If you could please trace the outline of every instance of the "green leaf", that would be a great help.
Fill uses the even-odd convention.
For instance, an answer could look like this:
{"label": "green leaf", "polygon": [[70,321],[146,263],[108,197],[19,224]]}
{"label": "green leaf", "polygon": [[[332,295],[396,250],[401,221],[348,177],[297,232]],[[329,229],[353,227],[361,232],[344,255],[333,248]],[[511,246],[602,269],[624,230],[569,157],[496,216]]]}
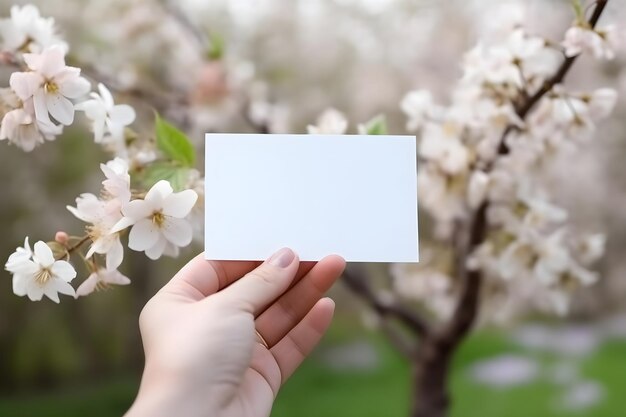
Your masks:
{"label": "green leaf", "polygon": [[183,191],[187,186],[191,169],[173,164],[169,162],[155,162],[146,168],[140,175],[140,181],[145,188],[148,189],[161,180],[167,180],[175,191]]}
{"label": "green leaf", "polygon": [[207,54],[208,59],[213,61],[219,60],[223,57],[225,48],[225,43],[223,38],[219,34],[213,33],[210,37],[210,45],[208,49]]}
{"label": "green leaf", "polygon": [[386,119],[384,115],[378,115],[363,125],[363,129],[367,135],[385,135],[388,131],[387,126]]}
{"label": "green leaf", "polygon": [[194,147],[185,134],[168,122],[156,114],[155,126],[157,146],[168,158],[179,163],[184,166],[189,167],[194,166],[196,157]]}

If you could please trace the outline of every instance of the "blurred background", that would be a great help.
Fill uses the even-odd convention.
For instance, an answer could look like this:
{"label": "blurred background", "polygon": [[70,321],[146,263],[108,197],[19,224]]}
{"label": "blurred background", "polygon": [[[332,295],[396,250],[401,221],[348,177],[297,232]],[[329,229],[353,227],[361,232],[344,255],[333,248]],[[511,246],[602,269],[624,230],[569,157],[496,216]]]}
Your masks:
{"label": "blurred background", "polygon": [[[323,110],[332,106],[348,116],[354,134],[356,125],[384,112],[391,133],[405,133],[405,120],[398,105],[406,92],[415,88],[429,88],[443,102],[460,73],[459,64],[464,52],[492,27],[499,8],[522,8],[529,26],[540,35],[559,40],[573,18],[569,0],[211,0],[152,1],[146,0],[33,0],[44,16],[54,16],[60,32],[70,44],[70,61],[94,80],[103,80],[117,91],[117,101],[131,103],[147,121],[156,107],[200,144],[206,131],[243,132],[267,125],[275,132],[304,132]],[[536,316],[495,328],[480,328],[455,357],[452,380],[453,416],[578,416],[613,417],[623,414],[626,368],[626,259],[622,254],[626,238],[626,140],[623,122],[626,109],[622,98],[612,119],[599,129],[594,146],[556,168],[557,202],[568,208],[578,227],[608,232],[608,251],[600,266],[603,280],[575,301],[572,315],[565,321]],[[202,246],[184,249],[179,260],[161,259],[158,266],[136,253],[129,253],[121,270],[133,280],[132,285],[100,292],[86,299],[33,303],[12,294],[10,275],[0,270],[0,416],[119,416],[130,406],[137,389],[144,360],[136,321],[143,305],[168,278]],[[410,368],[376,329],[364,306],[339,284],[332,291],[338,305],[337,318],[321,346],[280,394],[272,416],[406,416],[409,405]],[[79,235],[83,226],[64,209],[81,193],[98,190],[101,177],[96,165],[107,158],[87,132],[69,129],[63,137],[28,154],[4,144],[0,148],[0,228],[5,236],[0,243],[0,258],[5,259],[24,238],[49,240],[59,228]],[[626,69],[623,50],[616,60],[604,65],[582,58],[567,81],[581,88],[608,86],[626,94]],[[620,23],[626,16],[626,6],[619,0],[611,2],[603,20]],[[383,279],[386,265],[370,265],[372,279]],[[26,3],[0,0],[0,16],[8,16],[11,5]],[[0,71],[3,86],[8,84],[8,68]],[[421,227],[428,229],[427,219],[421,218]]]}

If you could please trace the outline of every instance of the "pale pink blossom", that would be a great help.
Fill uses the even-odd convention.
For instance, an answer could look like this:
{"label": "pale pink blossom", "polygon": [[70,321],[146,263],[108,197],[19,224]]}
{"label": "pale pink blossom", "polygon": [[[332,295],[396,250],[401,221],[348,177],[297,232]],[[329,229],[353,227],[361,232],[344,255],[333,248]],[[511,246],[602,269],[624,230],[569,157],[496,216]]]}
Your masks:
{"label": "pale pink blossom", "polygon": [[112,228],[111,233],[116,233],[132,225],[128,245],[131,249],[138,251],[144,251],[149,258],[158,260],[163,254],[170,255],[178,254],[178,248],[187,246],[191,243],[193,232],[190,222],[184,218],[189,215],[198,198],[197,193],[191,189],[175,193],[168,181],[161,180],[150,189],[143,200],[134,200],[122,207],[123,218]]}

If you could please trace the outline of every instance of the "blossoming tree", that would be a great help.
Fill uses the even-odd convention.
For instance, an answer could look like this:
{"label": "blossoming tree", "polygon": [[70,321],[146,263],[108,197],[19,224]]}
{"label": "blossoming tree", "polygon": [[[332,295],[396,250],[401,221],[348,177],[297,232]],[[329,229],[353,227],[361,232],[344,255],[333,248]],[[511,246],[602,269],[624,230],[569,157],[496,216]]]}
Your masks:
{"label": "blossoming tree", "polygon": [[[532,308],[563,315],[567,313],[570,299],[577,289],[597,282],[597,274],[587,269],[602,255],[605,239],[601,234],[585,235],[577,233],[568,221],[568,212],[553,203],[545,183],[547,166],[564,150],[584,146],[592,137],[596,124],[610,114],[617,101],[617,91],[602,87],[592,92],[574,92],[562,84],[580,54],[587,54],[599,59],[613,59],[620,36],[614,26],[596,26],[609,1],[599,0],[585,6],[582,2],[574,1],[575,20],[560,44],[530,33],[518,23],[511,26],[506,36],[496,39],[485,39],[465,55],[462,75],[451,94],[450,105],[436,104],[429,90],[410,91],[401,103],[401,110],[408,116],[407,129],[420,137],[418,191],[420,205],[434,221],[434,241],[423,247],[420,266],[394,265],[391,271],[393,278],[391,288],[380,290],[371,287],[361,271],[346,272],[345,281],[353,291],[364,299],[378,315],[378,322],[396,345],[412,362],[414,389],[412,417],[438,417],[446,415],[449,403],[447,377],[452,356],[477,321],[503,322]],[[348,124],[341,114],[331,109],[321,115],[317,125],[309,128],[312,133],[344,133]],[[384,130],[381,120],[369,126],[359,126],[360,131]]]}
{"label": "blossoming tree", "polygon": [[[409,91],[400,106],[408,118],[407,129],[420,137],[418,187],[420,205],[433,221],[434,239],[423,246],[420,266],[393,265],[391,287],[379,292],[359,270],[349,269],[344,282],[373,308],[383,330],[412,363],[414,388],[413,417],[438,417],[446,415],[449,402],[446,384],[451,358],[476,322],[503,321],[534,308],[564,315],[575,290],[593,284],[599,277],[590,269],[603,252],[604,238],[601,234],[581,235],[568,220],[568,212],[551,201],[549,188],[545,186],[546,169],[559,154],[585,145],[592,138],[596,124],[608,116],[618,99],[615,91],[607,87],[584,93],[563,85],[567,75],[581,53],[601,60],[612,59],[620,39],[615,27],[597,25],[609,0],[574,1],[575,20],[560,43],[529,32],[518,20],[500,36],[483,39],[463,57],[463,73],[453,89],[448,105],[438,104],[428,90]],[[12,69],[8,87],[0,90],[0,139],[29,152],[60,136],[65,128],[88,119],[95,142],[111,154],[111,160],[100,165],[104,178],[100,192],[81,194],[67,210],[86,225],[84,234],[57,233],[53,241],[30,243],[28,239],[10,256],[5,266],[13,276],[13,292],[37,301],[45,296],[59,303],[59,293],[78,297],[105,286],[130,284],[130,280],[117,270],[124,257],[123,235],[128,232],[128,248],[154,259],[178,255],[180,248],[189,245],[201,221],[203,180],[195,165],[194,148],[184,133],[155,113],[153,133],[136,128],[136,111],[128,104],[116,104],[105,77],[84,77],[80,68],[66,65],[70,48],[57,34],[52,18],[43,18],[34,6],[13,7],[9,18],[0,21],[0,61]],[[243,116],[260,132],[274,132],[272,115],[279,110],[261,101],[244,100]],[[340,112],[330,109],[323,113],[316,124],[309,126],[310,133],[345,134],[350,124]],[[359,133],[378,134],[386,132],[385,118],[379,117],[357,127]],[[73,287],[78,263],[90,272],[77,288]],[[219,68],[208,64],[204,76],[210,81],[222,77]],[[206,87],[213,97],[227,93],[208,81]],[[219,55],[219,42],[213,40],[211,54]],[[75,120],[76,110],[84,115]]]}

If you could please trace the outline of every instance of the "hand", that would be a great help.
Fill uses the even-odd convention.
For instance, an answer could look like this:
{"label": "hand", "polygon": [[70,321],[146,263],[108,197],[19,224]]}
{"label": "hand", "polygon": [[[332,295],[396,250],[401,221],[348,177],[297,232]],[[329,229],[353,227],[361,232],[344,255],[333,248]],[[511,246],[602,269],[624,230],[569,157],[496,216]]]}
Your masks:
{"label": "hand", "polygon": [[270,415],[273,402],[279,389],[315,347],[330,324],[334,310],[334,301],[321,297],[340,276],[346,263],[339,256],[329,256],[316,263],[306,262],[300,263],[296,254],[288,249],[282,249],[265,262],[226,262],[206,261],[201,254],[191,261],[147,303],[140,316],[140,326],[146,358],[145,368],[138,396],[126,417],[149,416],[265,417]]}

